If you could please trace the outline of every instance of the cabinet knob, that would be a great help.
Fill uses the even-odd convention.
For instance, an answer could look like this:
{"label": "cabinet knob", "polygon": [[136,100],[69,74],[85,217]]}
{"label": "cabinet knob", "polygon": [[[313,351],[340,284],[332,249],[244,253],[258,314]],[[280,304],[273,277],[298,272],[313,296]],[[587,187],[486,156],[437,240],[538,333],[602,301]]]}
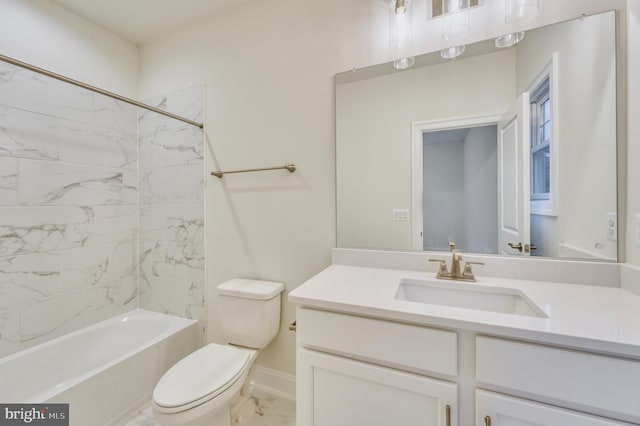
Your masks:
{"label": "cabinet knob", "polygon": [[489,416],[485,416],[484,420],[485,426],[491,426],[491,417]]}

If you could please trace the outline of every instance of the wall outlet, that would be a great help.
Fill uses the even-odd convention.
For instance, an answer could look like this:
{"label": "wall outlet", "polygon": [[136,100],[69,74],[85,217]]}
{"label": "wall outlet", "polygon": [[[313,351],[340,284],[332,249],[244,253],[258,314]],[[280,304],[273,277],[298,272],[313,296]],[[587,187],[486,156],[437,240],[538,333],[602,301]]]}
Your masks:
{"label": "wall outlet", "polygon": [[607,239],[611,241],[617,241],[617,216],[616,212],[607,212]]}
{"label": "wall outlet", "polygon": [[635,214],[635,235],[634,242],[636,246],[640,247],[640,214]]}
{"label": "wall outlet", "polygon": [[408,221],[409,219],[409,210],[407,209],[393,209],[393,220],[396,221]]}

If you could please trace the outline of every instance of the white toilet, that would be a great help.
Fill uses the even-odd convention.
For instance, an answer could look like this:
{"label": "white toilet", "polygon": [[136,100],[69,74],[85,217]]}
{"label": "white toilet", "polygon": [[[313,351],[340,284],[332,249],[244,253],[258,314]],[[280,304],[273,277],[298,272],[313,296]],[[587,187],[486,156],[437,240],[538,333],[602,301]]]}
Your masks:
{"label": "white toilet", "polygon": [[242,426],[255,410],[254,402],[240,394],[250,375],[250,370],[259,350],[267,346],[279,331],[281,294],[284,288],[283,283],[243,279],[233,279],[217,286],[219,319],[224,338],[228,345],[210,344],[190,354],[171,367],[160,380],[154,389],[152,403],[153,417],[163,425],[177,425]]}

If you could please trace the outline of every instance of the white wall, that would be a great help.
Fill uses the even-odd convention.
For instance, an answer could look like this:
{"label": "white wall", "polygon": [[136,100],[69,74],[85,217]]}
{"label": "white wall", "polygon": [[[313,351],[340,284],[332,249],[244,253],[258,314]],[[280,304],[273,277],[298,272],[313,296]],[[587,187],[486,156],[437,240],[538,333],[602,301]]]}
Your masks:
{"label": "white wall", "polygon": [[[207,85],[207,125],[208,137],[207,168],[231,168],[269,165],[292,161],[301,167],[295,175],[272,173],[226,177],[223,182],[211,179],[207,183],[207,279],[210,286],[235,276],[253,276],[283,280],[288,292],[330,263],[329,249],[335,245],[334,130],[333,75],[348,69],[391,60],[387,45],[388,10],[386,2],[365,0],[302,2],[290,0],[269,0],[254,2],[143,46],[141,50],[141,96],[145,97],[204,81]],[[472,12],[470,33],[463,43],[485,39],[519,28],[530,28],[626,5],[624,0],[605,2],[598,0],[545,1],[539,15],[521,26],[504,24],[504,1],[493,0]],[[263,355],[258,364],[293,374],[295,361],[294,336],[283,327],[279,337]],[[418,7],[414,12],[414,51],[420,53],[445,47],[439,23],[424,24],[425,11]],[[284,302],[283,324],[294,319],[293,305]]]}
{"label": "white wall", "polygon": [[0,0],[0,53],[31,64],[122,95],[135,98],[137,94],[138,66],[138,50],[135,45],[122,39],[86,20],[47,0]]}
{"label": "white wall", "polygon": [[627,56],[628,68],[627,73],[628,91],[627,95],[628,121],[627,138],[628,142],[626,159],[627,181],[627,205],[626,262],[636,265],[640,265],[640,246],[635,243],[636,228],[635,223],[635,215],[640,213],[640,168],[637,164],[640,160],[640,120],[636,119],[640,116],[640,3],[636,0],[627,0],[628,11],[627,20],[628,35]]}

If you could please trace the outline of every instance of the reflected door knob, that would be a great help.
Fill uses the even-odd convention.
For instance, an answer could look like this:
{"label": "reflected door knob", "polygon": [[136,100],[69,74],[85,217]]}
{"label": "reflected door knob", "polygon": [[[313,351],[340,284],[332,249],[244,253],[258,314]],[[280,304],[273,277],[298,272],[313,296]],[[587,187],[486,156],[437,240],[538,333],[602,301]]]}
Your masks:
{"label": "reflected door knob", "polygon": [[512,249],[517,250],[520,252],[522,252],[523,248],[522,244],[520,242],[516,244],[510,243],[507,244],[512,248]]}

